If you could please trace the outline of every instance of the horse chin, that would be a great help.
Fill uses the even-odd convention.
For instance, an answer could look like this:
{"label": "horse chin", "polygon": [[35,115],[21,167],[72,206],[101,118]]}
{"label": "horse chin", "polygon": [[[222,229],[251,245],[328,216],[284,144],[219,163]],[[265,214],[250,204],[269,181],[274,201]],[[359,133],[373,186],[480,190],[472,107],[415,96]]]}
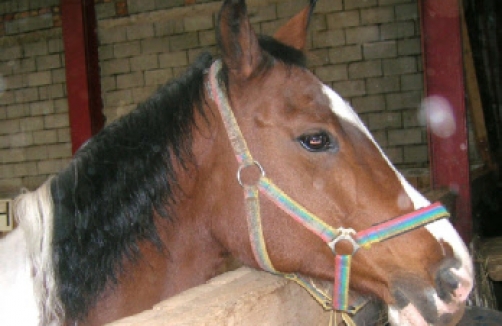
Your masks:
{"label": "horse chin", "polygon": [[394,326],[428,326],[429,324],[423,317],[419,312],[417,308],[411,304],[410,304],[405,307],[401,309],[399,309],[393,306],[388,306],[388,315],[389,323]]}
{"label": "horse chin", "polygon": [[403,308],[398,308],[394,306],[388,306],[388,319],[390,324],[394,326],[453,326],[458,324],[464,314],[465,308],[465,303],[450,304],[446,304],[437,299],[436,304],[438,307],[438,314],[435,322],[431,322],[427,321],[416,306],[410,303]]}

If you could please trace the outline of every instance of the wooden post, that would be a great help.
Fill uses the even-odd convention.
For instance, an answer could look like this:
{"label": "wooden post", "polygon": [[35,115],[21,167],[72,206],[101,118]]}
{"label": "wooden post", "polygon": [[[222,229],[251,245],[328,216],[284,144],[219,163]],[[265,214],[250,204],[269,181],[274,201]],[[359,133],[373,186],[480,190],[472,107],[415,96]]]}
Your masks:
{"label": "wooden post", "polygon": [[73,153],[93,135],[97,133],[104,125],[104,118],[102,112],[102,106],[96,31],[96,21],[93,0],[61,0],[63,39],[65,52],[66,74],[66,83],[68,98],[70,126],[71,130],[72,148]]}
{"label": "wooden post", "polygon": [[455,212],[455,226],[464,240],[470,242],[472,235],[472,217],[469,162],[468,153],[468,140],[465,99],[460,18],[459,0],[420,0],[423,55],[424,61],[424,76],[426,96],[439,96],[445,99],[451,106],[456,128],[452,134],[447,137],[429,131],[429,145],[431,168],[431,183],[434,188],[447,187],[458,194]]}
{"label": "wooden post", "polygon": [[485,166],[483,167],[484,169],[495,170],[495,166],[491,156],[489,140],[485,123],[485,118],[478,83],[471,46],[470,39],[463,9],[461,5],[461,24],[462,32],[463,54],[468,102],[472,120],[472,126],[474,130],[474,134],[476,139],[477,148]]}

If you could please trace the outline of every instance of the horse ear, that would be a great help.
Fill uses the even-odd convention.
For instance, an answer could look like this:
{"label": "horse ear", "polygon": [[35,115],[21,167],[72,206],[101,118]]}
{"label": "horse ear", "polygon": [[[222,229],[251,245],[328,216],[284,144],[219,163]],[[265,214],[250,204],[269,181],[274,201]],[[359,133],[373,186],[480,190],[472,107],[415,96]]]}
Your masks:
{"label": "horse ear", "polygon": [[285,24],[274,34],[274,38],[279,41],[285,44],[301,51],[305,50],[308,28],[310,21],[311,16],[316,4],[317,0],[310,0],[310,4],[292,18]]}
{"label": "horse ear", "polygon": [[244,80],[250,77],[255,69],[259,66],[263,58],[258,39],[248,19],[245,0],[225,0],[219,16],[218,41],[222,54],[222,58],[229,71],[229,74],[240,79]]}

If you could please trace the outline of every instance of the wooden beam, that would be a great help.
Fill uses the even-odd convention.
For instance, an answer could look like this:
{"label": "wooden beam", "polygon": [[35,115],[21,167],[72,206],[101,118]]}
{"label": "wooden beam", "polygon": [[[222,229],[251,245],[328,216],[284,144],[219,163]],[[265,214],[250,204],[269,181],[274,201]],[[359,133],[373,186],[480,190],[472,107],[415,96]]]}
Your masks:
{"label": "wooden beam", "polygon": [[72,150],[74,154],[81,145],[104,126],[104,118],[102,112],[102,106],[96,31],[96,21],[93,0],[61,0],[63,41],[65,52],[66,74],[66,83],[68,98],[70,126],[71,130]]}
{"label": "wooden beam", "polygon": [[471,46],[470,39],[462,4],[461,4],[461,21],[464,65],[466,82],[467,95],[472,121],[477,148],[485,166],[483,167],[494,171],[495,167],[490,150],[489,140],[485,123],[485,118],[478,83]]}
{"label": "wooden beam", "polygon": [[429,145],[431,169],[431,183],[434,188],[445,186],[457,193],[458,197],[456,204],[455,226],[464,240],[470,242],[472,235],[472,217],[469,162],[468,153],[468,140],[464,85],[464,79],[459,4],[458,0],[420,0],[422,39],[424,66],[424,76],[426,96],[439,96],[445,99],[451,107],[455,126],[454,131],[448,135],[439,135],[429,130]]}

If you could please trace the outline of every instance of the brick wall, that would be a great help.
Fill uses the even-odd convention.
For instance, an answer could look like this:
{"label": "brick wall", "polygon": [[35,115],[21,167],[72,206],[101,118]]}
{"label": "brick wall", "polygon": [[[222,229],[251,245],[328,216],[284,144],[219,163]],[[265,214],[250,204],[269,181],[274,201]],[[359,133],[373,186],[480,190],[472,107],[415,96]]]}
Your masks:
{"label": "brick wall", "polygon": [[59,0],[39,0],[23,1],[14,0],[0,2],[0,193],[8,194],[17,192],[20,187],[35,188],[51,174],[56,172],[66,164],[71,156],[67,109],[63,47],[61,33],[61,19],[59,9]]}
{"label": "brick wall", "polygon": [[[399,168],[427,167],[426,129],[419,125],[416,112],[423,93],[420,40],[417,0],[320,0],[313,17],[309,39],[309,66],[324,82],[330,85],[354,106],[391,159]],[[65,165],[71,156],[66,99],[63,44],[61,36],[59,0],[12,0],[0,2],[0,193],[17,191],[22,186],[32,188]],[[197,0],[95,0],[98,23],[99,49],[104,111],[108,123],[131,110],[167,80],[182,73],[201,51],[208,50],[215,53],[215,17],[222,1]],[[306,0],[247,0],[252,21],[256,31],[269,35],[305,5]]]}
{"label": "brick wall", "polygon": [[312,47],[319,60],[312,62],[314,72],[350,102],[368,126],[393,163],[401,167],[425,167],[428,160],[426,131],[417,121],[417,109],[423,95],[423,89],[421,59],[420,30],[417,0],[352,0],[350,1],[334,1],[335,5],[325,5],[317,11]]}
{"label": "brick wall", "polygon": [[[309,43],[309,66],[324,82],[330,85],[354,106],[393,162],[402,168],[411,167],[426,167],[428,160],[426,130],[417,121],[417,109],[423,95],[419,20],[417,0],[328,0],[320,0],[318,4],[312,22]],[[188,8],[182,0],[161,2],[153,0],[130,0],[117,7],[117,3],[97,3],[99,27],[101,71],[105,113],[109,121],[129,111],[161,84],[182,72],[196,57],[199,52],[206,49],[215,52],[215,13],[220,9],[220,1],[202,1]],[[304,7],[307,0],[249,0],[248,4],[253,25],[258,32],[271,35],[282,24]]]}
{"label": "brick wall", "polygon": [[202,50],[215,51],[215,14],[221,6],[221,0],[192,5],[185,5],[183,0],[162,1],[146,0],[130,0],[119,5],[115,3],[97,3],[96,8],[98,22],[100,46],[99,51],[105,116],[109,122],[135,108],[137,104],[152,94],[159,86],[175,76],[181,75]]}

